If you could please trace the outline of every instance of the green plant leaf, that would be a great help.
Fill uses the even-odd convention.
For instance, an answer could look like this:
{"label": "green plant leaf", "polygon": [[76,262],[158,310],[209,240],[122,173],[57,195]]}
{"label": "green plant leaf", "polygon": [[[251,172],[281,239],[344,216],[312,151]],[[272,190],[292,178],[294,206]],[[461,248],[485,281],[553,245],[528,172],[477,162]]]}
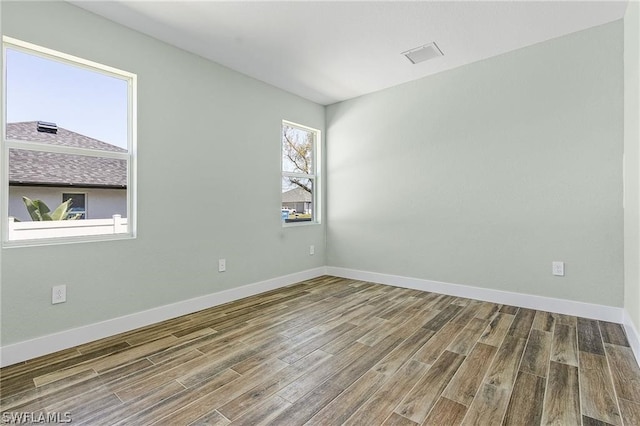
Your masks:
{"label": "green plant leaf", "polygon": [[66,201],[60,204],[54,211],[50,216],[52,221],[53,220],[65,220],[69,209],[72,203],[72,199],[71,198]]}
{"label": "green plant leaf", "polygon": [[46,214],[50,212],[50,210],[48,206],[41,200],[36,199],[38,200],[33,200],[34,203],[37,207],[41,214]]}
{"label": "green plant leaf", "polygon": [[69,209],[72,203],[72,199],[69,199],[61,204],[51,213],[47,205],[41,200],[32,200],[25,196],[23,196],[23,201],[33,221],[48,221],[57,220],[78,219],[79,215],[67,218]]}
{"label": "green plant leaf", "polygon": [[38,200],[32,200],[25,196],[23,196],[23,201],[33,221],[40,221],[44,220],[42,216],[41,205],[48,209],[42,201]]}

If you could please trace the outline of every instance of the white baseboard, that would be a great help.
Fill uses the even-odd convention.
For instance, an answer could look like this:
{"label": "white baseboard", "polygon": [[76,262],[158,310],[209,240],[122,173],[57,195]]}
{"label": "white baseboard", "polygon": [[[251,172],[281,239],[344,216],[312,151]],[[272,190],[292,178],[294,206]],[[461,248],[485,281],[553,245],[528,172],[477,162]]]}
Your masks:
{"label": "white baseboard", "polygon": [[625,309],[624,314],[624,319],[623,323],[630,346],[635,356],[637,362],[640,364],[640,335],[629,315]]}
{"label": "white baseboard", "polygon": [[222,304],[324,275],[328,275],[432,292],[540,310],[624,324],[635,358],[640,359],[640,335],[624,309],[575,301],[447,283],[415,278],[335,267],[320,267],[247,285],[179,302],[116,318],[0,347],[0,367],[6,366],[117,334]]}
{"label": "white baseboard", "polygon": [[473,299],[551,312],[618,323],[623,323],[623,309],[614,307],[553,298],[463,285],[447,283],[415,278],[371,272],[335,267],[327,267],[326,274],[346,278],[360,280],[401,287]]}
{"label": "white baseboard", "polygon": [[0,347],[0,367],[6,366],[103,338],[111,336],[145,326],[222,304],[324,275],[326,271],[325,267],[320,267],[243,286],[174,303],[116,318],[44,336]]}

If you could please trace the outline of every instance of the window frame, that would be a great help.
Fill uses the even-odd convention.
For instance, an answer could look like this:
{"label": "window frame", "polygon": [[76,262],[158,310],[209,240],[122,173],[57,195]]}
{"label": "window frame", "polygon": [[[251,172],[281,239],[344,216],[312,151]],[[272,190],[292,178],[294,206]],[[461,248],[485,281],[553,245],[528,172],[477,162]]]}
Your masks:
{"label": "window frame", "polygon": [[[0,200],[1,239],[3,248],[117,240],[136,238],[137,228],[136,212],[137,196],[136,172],[137,168],[137,75],[123,70],[3,35],[2,40],[2,104],[3,108],[0,126],[2,134],[0,138],[0,185],[2,196]],[[7,139],[7,49],[23,52],[27,54],[62,63],[122,80],[127,83],[127,152],[120,152],[45,144],[32,141]],[[55,237],[24,240],[9,240],[8,222],[9,214],[9,149],[14,149],[87,156],[125,160],[127,165],[127,233]],[[79,193],[83,189],[78,187]]]}
{"label": "window frame", "polygon": [[[321,201],[322,186],[321,179],[322,162],[321,141],[321,130],[287,120],[282,120],[280,130],[280,158],[281,168],[280,184],[282,188],[282,180],[286,177],[297,177],[311,180],[313,189],[312,198],[312,217],[310,221],[304,221],[291,223],[287,223],[281,219],[281,223],[282,227],[292,227],[317,225],[321,224],[321,215],[322,210]],[[313,173],[309,174],[293,172],[287,172],[284,170],[283,151],[283,131],[285,126],[297,128],[297,129],[310,132],[314,134],[313,149],[312,157],[313,161]],[[280,204],[282,208],[282,191],[280,194]]]}

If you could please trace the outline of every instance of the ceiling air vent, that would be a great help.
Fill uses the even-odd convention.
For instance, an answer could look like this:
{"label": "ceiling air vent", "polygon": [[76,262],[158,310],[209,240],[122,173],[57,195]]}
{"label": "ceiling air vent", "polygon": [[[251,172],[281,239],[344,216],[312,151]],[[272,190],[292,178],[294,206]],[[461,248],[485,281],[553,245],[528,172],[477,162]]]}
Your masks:
{"label": "ceiling air vent", "polygon": [[58,128],[56,123],[45,122],[43,121],[38,121],[37,124],[37,131],[39,132],[57,134],[57,132]]}
{"label": "ceiling air vent", "polygon": [[401,53],[405,56],[414,64],[422,62],[438,57],[443,56],[443,53],[436,44],[437,43],[433,42],[432,43],[412,49],[408,51]]}

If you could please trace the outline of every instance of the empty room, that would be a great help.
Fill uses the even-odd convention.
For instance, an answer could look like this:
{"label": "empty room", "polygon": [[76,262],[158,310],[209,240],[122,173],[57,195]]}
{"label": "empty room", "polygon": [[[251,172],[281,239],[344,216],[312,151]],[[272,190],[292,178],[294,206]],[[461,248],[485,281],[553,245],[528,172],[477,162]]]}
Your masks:
{"label": "empty room", "polygon": [[3,424],[155,425],[640,425],[640,3],[636,1],[127,1],[1,1],[0,8],[2,47],[0,197],[0,417]]}

